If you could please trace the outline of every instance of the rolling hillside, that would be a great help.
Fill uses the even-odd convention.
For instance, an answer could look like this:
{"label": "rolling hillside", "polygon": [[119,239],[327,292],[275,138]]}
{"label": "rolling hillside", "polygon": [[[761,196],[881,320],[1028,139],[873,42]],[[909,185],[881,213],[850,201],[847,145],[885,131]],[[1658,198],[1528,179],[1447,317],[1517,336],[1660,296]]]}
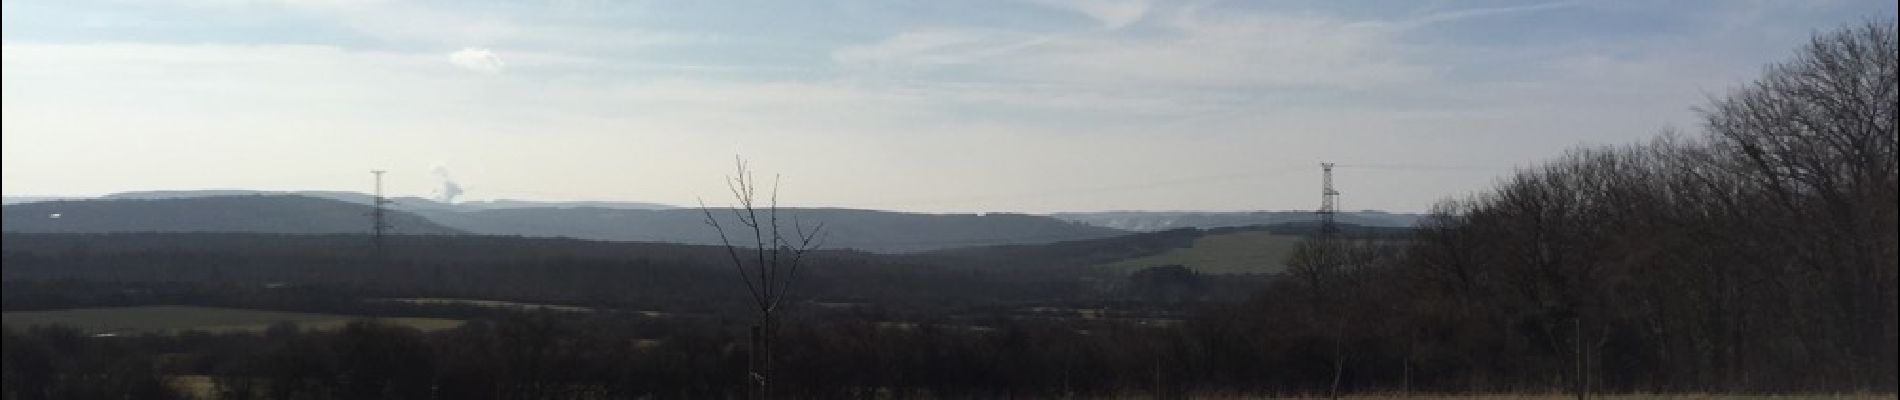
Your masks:
{"label": "rolling hillside", "polygon": [[[4,231],[50,233],[161,232],[243,232],[300,234],[365,233],[371,208],[350,200],[362,195],[342,192],[314,192],[310,195],[257,194],[247,191],[130,192],[99,199],[32,202],[5,206]],[[396,234],[465,234],[571,238],[592,240],[657,242],[711,245],[722,243],[699,209],[642,209],[644,203],[544,203],[504,201],[448,204],[413,198],[400,198],[390,216]],[[1046,243],[1118,236],[1128,232],[1034,215],[998,213],[980,214],[926,214],[847,209],[781,209],[782,231],[791,236],[795,221],[807,227],[824,224],[822,244],[824,248],[896,253],[973,246]],[[739,224],[729,212],[715,212],[729,232],[738,235]],[[733,236],[736,244],[747,245],[751,235]]]}
{"label": "rolling hillside", "polygon": [[[1185,228],[1213,229],[1217,228],[1311,223],[1317,222],[1317,215],[1310,211],[1249,211],[1227,212],[1171,211],[1111,211],[1107,212],[1072,212],[1051,214],[1055,218],[1092,225],[1132,231],[1156,231]],[[1338,221],[1343,224],[1370,227],[1410,227],[1421,217],[1417,214],[1393,213],[1370,210],[1343,211],[1338,214]]]}
{"label": "rolling hillside", "polygon": [[[781,210],[782,231],[791,236],[795,222],[806,227],[824,224],[823,247],[889,253],[912,253],[961,248],[1044,244],[1113,238],[1133,232],[1158,232],[1194,228],[1205,232],[1164,236],[1194,242],[1167,254],[1148,254],[1152,243],[1119,241],[1141,251],[1114,250],[1101,253],[1145,257],[1112,265],[1116,269],[1135,268],[1137,264],[1178,263],[1205,266],[1207,272],[1242,273],[1278,271],[1278,262],[1218,261],[1236,257],[1252,260],[1279,255],[1286,243],[1314,224],[1314,214],[1302,211],[1220,212],[1150,212],[1146,211],[1059,213],[1048,216],[1008,213],[966,214],[930,214],[831,208],[790,208]],[[141,231],[264,232],[271,233],[361,233],[366,231],[369,196],[351,192],[268,192],[240,190],[126,192],[91,200],[53,200],[7,205],[6,231],[87,233]],[[412,197],[397,198],[392,219],[398,233],[495,235],[714,245],[722,243],[700,210],[634,202],[535,202],[507,200],[447,203]],[[1412,214],[1361,211],[1340,213],[1340,223],[1372,230],[1405,230],[1420,217]],[[713,213],[734,235],[741,226],[727,211]],[[1228,229],[1271,225],[1280,234],[1235,232]],[[1025,258],[1035,264],[1050,260],[1037,254]],[[740,235],[735,243],[744,245],[750,235]],[[1072,249],[1090,245],[1079,243],[1059,248]],[[1094,260],[1092,266],[1114,260]],[[1021,250],[989,249],[1007,253]]]}
{"label": "rolling hillside", "polygon": [[1169,265],[1182,265],[1202,273],[1215,274],[1269,274],[1285,271],[1284,262],[1294,247],[1305,236],[1294,234],[1277,233],[1270,230],[1254,228],[1229,230],[1208,233],[1195,238],[1191,244],[1151,255],[1108,262],[1100,265],[1113,271],[1130,272],[1151,267]]}
{"label": "rolling hillside", "polygon": [[[407,211],[430,210],[443,210],[464,211],[519,208],[558,208],[591,207],[617,209],[672,209],[677,207],[655,203],[620,201],[550,201],[494,200],[443,202],[414,196],[391,197],[393,208]],[[99,199],[173,199],[246,195],[294,195],[330,199],[365,205],[370,205],[373,198],[370,194],[344,191],[269,191],[230,189],[226,190],[164,190],[121,192],[103,196]],[[16,201],[9,200],[8,204],[62,198],[41,198],[23,197]]]}
{"label": "rolling hillside", "polygon": [[[286,195],[242,195],[148,200],[119,199],[109,200],[68,200],[37,202],[5,206],[0,228],[7,232],[54,233],[154,232],[232,232],[309,234],[367,233],[371,207],[336,200]],[[465,231],[446,227],[410,213],[395,211],[387,215],[392,233],[431,235],[461,234]]]}
{"label": "rolling hillside", "polygon": [[[1284,263],[1300,241],[1317,233],[1316,225],[1308,223],[1289,223],[1280,225],[1224,228],[1207,230],[1193,237],[1191,242],[1153,253],[1101,262],[1094,265],[1113,271],[1125,273],[1156,266],[1181,265],[1205,274],[1277,274],[1285,271]],[[1345,237],[1379,240],[1401,240],[1410,234],[1409,228],[1375,227],[1343,225],[1338,228]]]}
{"label": "rolling hillside", "polygon": [[[1019,214],[922,214],[850,209],[781,209],[781,231],[793,236],[793,220],[807,228],[823,223],[823,248],[854,249],[877,252],[912,252],[971,246],[1048,243],[1061,241],[1102,238],[1127,234],[1120,230],[1069,222],[1047,217]],[[705,221],[705,214],[698,209],[638,210],[582,207],[578,208],[523,208],[465,211],[427,210],[418,213],[445,225],[480,234],[512,235],[618,241],[643,241],[697,244],[721,244],[718,235]],[[713,213],[732,234],[740,225],[729,211],[717,210]]]}

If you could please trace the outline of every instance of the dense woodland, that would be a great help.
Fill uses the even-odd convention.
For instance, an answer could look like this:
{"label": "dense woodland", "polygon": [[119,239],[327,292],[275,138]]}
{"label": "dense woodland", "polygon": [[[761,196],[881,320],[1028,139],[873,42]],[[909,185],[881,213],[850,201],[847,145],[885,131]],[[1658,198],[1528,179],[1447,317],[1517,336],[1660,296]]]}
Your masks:
{"label": "dense woodland", "polygon": [[[836,252],[815,257],[803,305],[787,316],[776,359],[778,393],[786,397],[966,397],[1328,393],[1333,392],[1786,392],[1896,391],[1899,221],[1895,24],[1886,22],[1819,35],[1792,59],[1706,106],[1703,134],[1667,133],[1647,143],[1585,148],[1501,179],[1494,189],[1446,201],[1411,234],[1399,237],[1317,232],[1292,255],[1289,273],[1268,277],[1220,277],[1162,266],[1123,277],[1090,270],[1093,260],[1144,254],[1194,234],[1178,230],[1122,239],[894,256]],[[712,299],[743,296],[715,248],[519,239],[414,239],[379,261],[296,247],[352,237],[116,235],[7,235],[4,259],[7,309],[143,303],[168,295],[214,304],[335,309],[373,315],[451,314],[474,321],[460,328],[428,333],[366,321],[327,333],[280,326],[263,333],[95,338],[64,328],[6,329],[4,374],[7,398],[163,398],[162,376],[209,375],[225,398],[522,398],[733,397],[741,394],[746,366],[743,307]],[[394,296],[489,297],[609,308],[597,313],[525,313],[472,309],[374,309],[355,299]],[[658,319],[630,312],[648,307],[694,311],[685,316]],[[1066,306],[1116,311],[1120,317],[1086,318]]]}

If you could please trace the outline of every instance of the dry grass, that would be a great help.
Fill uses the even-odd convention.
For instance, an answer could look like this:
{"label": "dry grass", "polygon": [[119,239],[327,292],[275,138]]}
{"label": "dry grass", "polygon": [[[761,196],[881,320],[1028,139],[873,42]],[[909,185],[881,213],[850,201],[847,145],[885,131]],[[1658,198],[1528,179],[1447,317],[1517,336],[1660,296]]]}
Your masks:
{"label": "dry grass", "polygon": [[[1668,394],[1636,393],[1626,394],[1592,395],[1589,399],[1604,400],[1705,400],[1728,399],[1759,400],[1896,400],[1896,395],[1891,393],[1883,394],[1863,393],[1829,394],[1745,395],[1733,395],[1698,393]],[[1575,395],[1553,392],[1538,394],[1533,393],[1473,394],[1417,394],[1408,396],[1400,393],[1372,393],[1347,395],[1340,398],[1350,400],[1573,400]],[[168,377],[171,386],[193,399],[215,399],[215,385],[213,377],[202,375],[181,375]],[[1225,395],[1196,395],[1189,398],[1218,400],[1289,399],[1308,400],[1327,399],[1324,395],[1271,396],[1229,394]],[[1156,398],[1146,394],[1133,394],[1111,398],[1131,400]],[[918,396],[927,400],[931,396]]]}
{"label": "dry grass", "polygon": [[211,376],[203,375],[178,375],[166,377],[166,381],[171,388],[177,391],[188,399],[199,400],[209,400],[217,397],[215,380]]}
{"label": "dry grass", "polygon": [[[1615,394],[1593,395],[1589,399],[1614,400],[1702,400],[1725,399],[1770,400],[1895,400],[1897,395],[1891,393],[1796,394],[1768,395],[1691,393],[1672,394],[1634,393],[1632,394]],[[1415,394],[1409,396],[1397,393],[1377,393],[1346,395],[1341,399],[1362,400],[1384,400],[1388,399],[1431,400],[1469,399],[1484,400],[1571,400],[1576,398],[1573,394],[1552,392],[1548,393],[1453,394]],[[1192,396],[1196,399],[1327,399],[1325,395],[1281,396],[1239,395]]]}

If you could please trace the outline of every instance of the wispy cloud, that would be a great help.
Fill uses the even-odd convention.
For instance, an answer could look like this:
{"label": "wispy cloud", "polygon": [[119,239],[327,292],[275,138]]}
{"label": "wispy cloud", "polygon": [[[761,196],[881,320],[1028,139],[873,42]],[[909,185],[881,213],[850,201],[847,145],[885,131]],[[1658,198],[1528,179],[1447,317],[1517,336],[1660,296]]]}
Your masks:
{"label": "wispy cloud", "polygon": [[985,61],[991,58],[1013,54],[1044,41],[1038,37],[1020,32],[978,29],[924,29],[903,32],[872,44],[849,46],[832,51],[832,59],[846,67],[869,68],[910,68],[973,64]]}
{"label": "wispy cloud", "polygon": [[1447,10],[1428,13],[1420,16],[1397,21],[1392,24],[1396,29],[1412,29],[1434,24],[1455,22],[1469,19],[1553,10],[1575,7],[1580,5],[1573,1],[1559,1],[1554,2],[1495,7],[1482,7]]}
{"label": "wispy cloud", "polygon": [[1030,0],[1035,3],[1079,13],[1097,21],[1103,27],[1109,29],[1117,29],[1125,27],[1143,19],[1151,7],[1150,1],[1146,0]]}
{"label": "wispy cloud", "polygon": [[833,52],[833,59],[844,66],[888,74],[895,71],[927,74],[940,67],[958,66],[958,72],[1019,81],[1120,86],[1186,86],[1191,87],[1286,86],[1366,87],[1428,78],[1431,69],[1408,58],[1414,53],[1394,30],[1325,15],[1282,13],[1231,15],[1205,12],[1199,7],[1176,7],[1152,18],[1160,34],[1130,34],[1108,31],[1055,31],[1033,32],[973,28],[906,31],[873,43],[845,47]]}
{"label": "wispy cloud", "polygon": [[[263,10],[287,11],[326,20],[368,37],[400,45],[462,46],[467,45],[520,47],[543,52],[614,53],[662,45],[685,44],[696,40],[693,35],[609,24],[575,24],[540,18],[533,14],[519,15],[513,13],[412,2],[375,0],[180,0],[186,5],[237,12]],[[573,13],[584,13],[589,6],[567,4],[563,7]]]}
{"label": "wispy cloud", "polygon": [[448,61],[457,66],[472,71],[491,74],[501,72],[505,65],[500,57],[490,50],[483,48],[467,47],[449,54]]}

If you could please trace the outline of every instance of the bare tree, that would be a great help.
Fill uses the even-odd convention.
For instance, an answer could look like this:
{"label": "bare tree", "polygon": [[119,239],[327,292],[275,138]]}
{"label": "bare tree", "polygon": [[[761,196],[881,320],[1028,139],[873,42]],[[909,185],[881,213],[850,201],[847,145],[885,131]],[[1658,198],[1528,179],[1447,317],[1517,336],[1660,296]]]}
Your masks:
{"label": "bare tree", "polygon": [[1738,155],[1737,173],[1751,185],[1770,194],[1773,218],[1762,218],[1766,233],[1790,245],[1799,281],[1820,284],[1800,290],[1804,301],[1828,306],[1816,314],[1797,317],[1814,320],[1812,340],[1840,350],[1829,357],[1846,377],[1865,384],[1893,376],[1893,359],[1900,351],[1894,344],[1900,334],[1893,318],[1900,275],[1895,267],[1896,225],[1900,225],[1900,213],[1896,213],[1896,177],[1900,171],[1900,128],[1895,125],[1900,92],[1900,45],[1893,20],[1816,35],[1791,61],[1771,66],[1763,78],[1705,109],[1711,142],[1719,149]]}
{"label": "bare tree", "polygon": [[[717,232],[726,251],[753,301],[757,312],[755,325],[750,329],[752,349],[748,366],[749,394],[755,398],[771,398],[774,377],[773,352],[782,306],[789,295],[805,256],[820,245],[821,223],[807,229],[793,217],[790,235],[782,230],[777,198],[779,178],[775,175],[764,204],[759,203],[759,184],[743,159],[735,156],[736,174],[727,178],[728,188],[737,204],[726,207],[738,225],[730,235],[727,226],[703,200],[699,202],[706,223]],[[742,242],[748,232],[753,238],[750,246],[734,243],[733,236],[737,234]]]}

